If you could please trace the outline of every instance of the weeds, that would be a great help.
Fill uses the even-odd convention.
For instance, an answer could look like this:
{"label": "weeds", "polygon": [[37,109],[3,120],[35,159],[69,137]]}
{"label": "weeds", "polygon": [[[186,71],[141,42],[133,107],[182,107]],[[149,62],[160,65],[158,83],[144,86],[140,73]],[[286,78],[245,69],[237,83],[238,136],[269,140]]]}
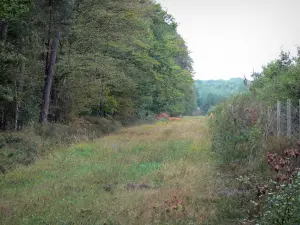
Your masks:
{"label": "weeds", "polygon": [[259,214],[259,218],[260,224],[270,225],[273,224],[285,225],[286,224],[298,224],[300,221],[300,215],[298,211],[300,207],[300,174],[299,169],[300,167],[298,158],[300,154],[300,150],[296,148],[289,148],[284,151],[284,154],[268,153],[267,158],[268,163],[270,167],[274,174],[272,180],[267,183],[259,194],[259,202],[255,203],[260,207]]}
{"label": "weeds", "polygon": [[300,220],[300,215],[296,212],[299,208],[299,198],[294,196],[299,196],[298,180],[299,156],[300,152],[295,145],[295,141],[284,137],[267,136],[265,131],[266,121],[263,112],[263,103],[256,100],[249,94],[244,94],[235,97],[220,105],[214,109],[214,118],[210,120],[211,125],[213,132],[213,151],[222,174],[227,181],[222,184],[218,184],[221,188],[221,197],[217,204],[217,213],[215,223],[230,224],[255,224],[257,223],[266,225],[281,224],[283,225],[298,224]]}
{"label": "weeds", "polygon": [[[205,118],[199,117],[185,119],[167,124],[146,125],[122,129],[97,141],[77,144],[70,147],[53,151],[49,156],[43,159],[37,160],[35,164],[19,168],[6,174],[0,181],[0,221],[5,224],[148,224],[211,224],[210,222],[215,215],[216,187],[216,178],[214,164],[210,154],[210,131],[207,126]],[[157,205],[157,211],[152,207]]]}
{"label": "weeds", "polygon": [[277,225],[300,224],[300,215],[299,211],[300,205],[300,172],[297,172],[291,179],[289,183],[283,183],[279,186],[279,190],[269,192],[267,197],[264,203],[262,214],[258,224],[264,225],[279,224]]}
{"label": "weeds", "polygon": [[251,100],[251,96],[245,94],[236,97],[231,100],[220,105],[215,108],[215,117],[211,125],[213,132],[213,149],[220,164],[233,164],[231,165],[239,164],[248,165],[252,164],[254,170],[257,165],[253,165],[253,162],[260,162],[255,160],[263,155],[262,149],[263,145],[263,127],[258,113],[260,106],[259,104]]}
{"label": "weeds", "polygon": [[31,127],[27,127],[24,131],[20,132],[0,133],[0,166],[2,172],[11,170],[15,168],[19,165],[28,165],[34,162],[38,157],[46,156],[53,151],[53,149],[68,145],[82,141],[87,141],[104,136],[104,135],[117,130],[121,128],[121,126],[118,122],[101,118],[86,117],[88,118],[78,120],[68,125],[60,124],[34,125]]}

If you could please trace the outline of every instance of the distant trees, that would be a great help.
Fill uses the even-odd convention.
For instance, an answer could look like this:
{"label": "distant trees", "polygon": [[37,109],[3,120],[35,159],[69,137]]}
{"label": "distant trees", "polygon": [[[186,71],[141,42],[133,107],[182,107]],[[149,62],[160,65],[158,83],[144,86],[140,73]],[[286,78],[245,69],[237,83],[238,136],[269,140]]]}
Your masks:
{"label": "distant trees", "polygon": [[124,121],[130,118],[141,118],[153,113],[167,111],[174,115],[193,112],[196,106],[192,75],[192,61],[184,41],[177,31],[177,25],[173,17],[162,10],[160,5],[148,0],[139,1],[117,0],[33,0],[23,1],[17,0],[5,1],[0,7],[0,81],[0,119],[1,129],[20,129],[31,121],[39,121],[43,123],[48,121],[67,122],[76,117],[85,115],[106,116],[110,115],[119,120]]}
{"label": "distant trees", "polygon": [[202,112],[207,113],[211,108],[212,107],[227,99],[233,95],[247,91],[248,89],[249,88],[244,85],[244,80],[241,78],[233,78],[229,80],[210,80],[204,81],[200,80],[196,80],[195,86],[197,101],[197,105],[200,109]]}

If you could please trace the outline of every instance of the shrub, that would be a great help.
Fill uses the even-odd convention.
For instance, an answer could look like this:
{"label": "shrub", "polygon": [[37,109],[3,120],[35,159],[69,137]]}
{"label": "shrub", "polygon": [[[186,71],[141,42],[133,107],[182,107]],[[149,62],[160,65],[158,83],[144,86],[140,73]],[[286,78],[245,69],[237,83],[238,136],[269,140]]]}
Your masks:
{"label": "shrub", "polygon": [[18,165],[27,165],[33,163],[38,156],[46,155],[48,151],[63,145],[67,145],[81,141],[86,141],[101,137],[105,135],[121,128],[121,124],[114,120],[98,117],[86,117],[84,118],[78,119],[69,124],[63,124],[51,123],[43,125],[38,124],[25,128],[22,132],[0,133],[0,172],[4,172],[13,169]]}
{"label": "shrub", "polygon": [[[260,195],[260,200],[258,204],[262,205],[262,210],[258,213],[260,213],[260,224],[266,225],[277,224],[281,225],[288,224],[299,224],[300,220],[300,215],[299,211],[300,205],[300,183],[299,160],[300,151],[297,147],[285,149],[284,153],[279,154],[273,153],[268,152],[267,157],[267,161],[270,166],[271,170],[273,171],[274,177],[265,187],[264,191]],[[300,144],[298,141],[298,146]]]}
{"label": "shrub", "polygon": [[88,129],[90,131],[95,133],[97,137],[98,136],[102,136],[102,135],[110,133],[121,128],[122,125],[118,122],[118,121],[101,117],[86,117],[83,119],[89,123],[87,127],[85,128]]}
{"label": "shrub", "polygon": [[213,151],[216,155],[219,162],[226,165],[234,163],[242,164],[244,165],[253,163],[262,156],[263,134],[263,121],[260,114],[262,105],[253,99],[251,95],[247,94],[243,94],[234,97],[231,99],[217,106],[213,112],[215,117],[211,123],[211,125],[213,132]]}
{"label": "shrub", "polygon": [[15,166],[19,164],[23,165],[27,165],[34,162],[35,159],[38,152],[38,144],[32,139],[30,135],[28,136],[21,133],[1,133],[0,138],[0,166],[2,167],[4,171],[2,171],[2,172],[15,168]]}
{"label": "shrub", "polygon": [[299,171],[293,179],[291,183],[287,182],[281,184],[279,191],[272,191],[268,193],[266,201],[264,203],[262,215],[260,220],[258,224],[261,225],[271,225],[275,224],[280,225],[293,225],[300,224],[300,210],[299,212],[300,206],[300,173]]}
{"label": "shrub", "polygon": [[[247,224],[253,224],[254,220],[261,211],[260,204],[252,205],[250,200],[260,201],[256,197],[260,189],[260,184],[264,182],[270,175],[266,161],[266,142],[264,132],[265,131],[266,113],[267,106],[263,103],[258,101],[250,94],[245,94],[237,95],[215,107],[213,111],[214,118],[209,120],[213,133],[212,150],[216,160],[222,168],[223,173],[228,179],[227,183],[223,189],[229,189],[233,194],[229,197],[223,197],[220,202],[226,202],[220,205],[219,213],[224,220],[235,221],[240,221],[248,215],[246,220]],[[231,206],[229,211],[227,208],[229,203]]]}

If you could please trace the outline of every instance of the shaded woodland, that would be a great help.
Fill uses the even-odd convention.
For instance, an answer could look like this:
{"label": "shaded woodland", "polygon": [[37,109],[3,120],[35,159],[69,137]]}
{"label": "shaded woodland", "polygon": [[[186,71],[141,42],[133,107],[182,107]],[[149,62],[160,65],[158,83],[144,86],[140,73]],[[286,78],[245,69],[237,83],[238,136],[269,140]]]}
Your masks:
{"label": "shaded woodland", "polygon": [[193,71],[192,62],[185,42],[177,32],[177,25],[173,17],[163,10],[160,5],[150,0],[118,0],[114,1],[106,0],[4,0],[0,7],[0,130],[21,130],[26,125],[38,122],[43,123],[51,122],[62,123],[67,123],[79,117],[90,116],[113,118],[123,123],[136,119],[142,119],[159,112],[166,111],[173,115],[190,114],[196,107],[192,75]]}

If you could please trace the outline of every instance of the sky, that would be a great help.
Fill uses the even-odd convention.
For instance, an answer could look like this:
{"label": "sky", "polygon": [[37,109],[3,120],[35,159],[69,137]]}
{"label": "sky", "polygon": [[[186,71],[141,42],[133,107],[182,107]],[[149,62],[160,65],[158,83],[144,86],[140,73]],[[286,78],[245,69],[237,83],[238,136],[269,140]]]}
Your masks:
{"label": "sky", "polygon": [[157,0],[168,13],[174,16],[178,24],[178,31],[187,43],[191,56],[194,61],[194,68],[195,72],[194,79],[200,79],[204,80],[213,79],[229,79],[235,77],[245,77],[249,78],[253,70],[260,72],[263,65],[277,58],[281,50],[290,51],[292,55],[295,55],[297,46],[300,46],[300,0]]}

